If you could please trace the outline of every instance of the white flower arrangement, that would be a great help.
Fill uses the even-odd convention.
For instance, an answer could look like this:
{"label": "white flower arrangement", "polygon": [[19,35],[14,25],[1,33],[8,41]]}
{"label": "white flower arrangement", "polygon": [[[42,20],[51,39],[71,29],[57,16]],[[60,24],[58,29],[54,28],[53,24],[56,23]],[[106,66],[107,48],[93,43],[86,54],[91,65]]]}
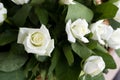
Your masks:
{"label": "white flower arrangement", "polygon": [[113,58],[109,53],[109,49],[114,49],[119,55],[120,45],[120,35],[119,6],[119,0],[103,0],[105,1],[97,0],[8,0],[0,0],[0,39],[0,76],[1,80],[10,80],[8,79],[15,80],[105,80],[103,75],[109,69],[116,69],[116,64]]}

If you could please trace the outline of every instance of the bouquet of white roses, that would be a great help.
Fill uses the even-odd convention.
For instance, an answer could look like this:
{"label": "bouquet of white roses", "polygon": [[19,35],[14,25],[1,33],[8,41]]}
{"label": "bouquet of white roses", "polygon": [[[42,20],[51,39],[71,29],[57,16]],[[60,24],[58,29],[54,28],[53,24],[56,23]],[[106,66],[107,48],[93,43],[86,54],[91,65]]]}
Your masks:
{"label": "bouquet of white roses", "polygon": [[114,49],[119,56],[120,54],[120,0],[62,0],[0,0],[0,80],[105,80],[103,74],[108,74],[106,73],[110,71],[107,69],[115,69],[116,67],[115,61],[109,53],[109,49]]}

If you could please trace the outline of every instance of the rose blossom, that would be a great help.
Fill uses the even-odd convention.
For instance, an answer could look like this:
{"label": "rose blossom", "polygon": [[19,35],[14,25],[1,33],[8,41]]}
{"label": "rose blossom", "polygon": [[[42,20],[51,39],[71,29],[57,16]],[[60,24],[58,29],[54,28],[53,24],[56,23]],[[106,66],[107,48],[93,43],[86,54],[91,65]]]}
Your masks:
{"label": "rose blossom", "polygon": [[116,49],[119,49],[120,47],[120,28],[116,28],[118,29],[114,31],[107,42],[109,47]]}
{"label": "rose blossom", "polygon": [[7,10],[4,6],[3,3],[0,2],[0,23],[4,23],[3,22],[6,18],[7,14]]}
{"label": "rose blossom", "polygon": [[59,2],[60,4],[64,4],[68,5],[70,4],[74,4],[76,3],[72,1],[74,0],[60,0]]}
{"label": "rose blossom", "polygon": [[18,5],[22,5],[29,2],[29,0],[10,0],[13,2]]}
{"label": "rose blossom", "polygon": [[20,28],[18,36],[18,40],[17,43],[23,44],[25,48],[25,49],[28,53],[32,53],[43,56],[50,56],[52,51],[53,51],[54,47],[54,42],[53,38],[52,41],[48,30],[43,24],[40,29],[25,28]]}
{"label": "rose blossom", "polygon": [[65,29],[68,36],[68,41],[69,41],[73,43],[77,42],[76,41],[76,39],[77,39],[84,42],[84,43],[88,43],[89,42],[87,38],[85,37],[84,36],[89,33],[90,33],[90,30],[88,28],[88,24],[85,19],[78,19],[72,23],[71,20],[68,20],[67,24],[66,25],[66,29]]}
{"label": "rose blossom", "polygon": [[103,21],[104,20],[101,20],[97,21],[97,22],[90,25],[91,31],[93,34],[93,35],[92,39],[97,40],[98,40],[99,43],[103,45],[105,45],[105,41],[107,41],[111,35],[113,31],[113,28],[109,25],[104,24]]}
{"label": "rose blossom", "polygon": [[102,58],[103,57],[97,56],[91,56],[85,61],[84,68],[85,69],[83,69],[85,73],[91,75],[93,77],[97,75],[103,71],[105,67],[105,63]]}

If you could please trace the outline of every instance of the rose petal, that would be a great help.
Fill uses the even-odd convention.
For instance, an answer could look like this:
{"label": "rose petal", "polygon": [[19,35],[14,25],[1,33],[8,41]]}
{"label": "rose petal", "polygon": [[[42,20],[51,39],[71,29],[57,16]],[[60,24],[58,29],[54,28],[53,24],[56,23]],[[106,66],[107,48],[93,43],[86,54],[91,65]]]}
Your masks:
{"label": "rose petal", "polygon": [[85,37],[81,37],[81,41],[85,42],[83,43],[88,43],[90,41]]}
{"label": "rose petal", "polygon": [[96,38],[96,41],[97,39],[99,43],[103,45],[105,45],[105,44],[104,40],[101,39],[101,35],[99,35],[96,31],[96,37],[94,39]]}
{"label": "rose petal", "polygon": [[88,28],[88,24],[85,19],[78,19],[72,23],[71,26],[78,25],[84,25],[84,27]]}
{"label": "rose petal", "polygon": [[50,40],[51,38],[48,30],[45,26],[45,25],[42,24],[41,29],[40,27],[40,32],[42,32],[46,38]]}
{"label": "rose petal", "polygon": [[16,4],[18,5],[22,4],[27,3],[30,1],[28,0],[10,0],[12,1]]}
{"label": "rose petal", "polygon": [[76,41],[76,40],[72,34],[70,29],[71,27],[71,20],[69,20],[66,25],[66,29],[65,29],[68,36],[68,41],[72,42],[73,43],[77,42]]}
{"label": "rose petal", "polygon": [[2,23],[6,18],[7,13],[7,9],[4,7],[3,3],[0,2],[0,23]]}
{"label": "rose petal", "polygon": [[23,43],[23,42],[25,38],[28,34],[29,29],[27,28],[20,28],[19,31],[17,42],[18,43]]}
{"label": "rose petal", "polygon": [[113,28],[111,26],[107,26],[104,28],[105,32],[101,35],[102,39],[107,40],[109,39],[113,32]]}
{"label": "rose petal", "polygon": [[84,70],[85,72],[93,77],[97,75],[101,72],[98,67],[98,65],[93,63],[94,62],[87,62],[84,67]]}
{"label": "rose petal", "polygon": [[54,47],[54,39],[52,39],[49,43],[46,50],[46,54],[44,55],[51,56],[51,52],[53,51]]}
{"label": "rose petal", "polygon": [[118,29],[114,31],[112,35],[111,35],[109,40],[107,42],[109,47],[116,49],[120,48],[120,28],[118,28]]}
{"label": "rose petal", "polygon": [[76,3],[72,1],[74,0],[59,0],[59,3],[62,4],[66,4],[67,5],[72,4],[76,4]]}

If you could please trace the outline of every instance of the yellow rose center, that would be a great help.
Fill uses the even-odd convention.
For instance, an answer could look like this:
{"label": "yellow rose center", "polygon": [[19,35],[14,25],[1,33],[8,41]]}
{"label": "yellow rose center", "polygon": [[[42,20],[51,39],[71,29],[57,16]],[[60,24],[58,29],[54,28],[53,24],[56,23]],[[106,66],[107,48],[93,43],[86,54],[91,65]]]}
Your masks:
{"label": "yellow rose center", "polygon": [[31,43],[35,46],[42,46],[43,45],[44,37],[42,33],[40,32],[36,32],[32,34],[31,37]]}
{"label": "yellow rose center", "polygon": [[80,25],[75,25],[71,28],[75,30],[77,34],[80,34],[85,35],[86,33],[86,29],[81,25],[81,27],[79,27]]}

